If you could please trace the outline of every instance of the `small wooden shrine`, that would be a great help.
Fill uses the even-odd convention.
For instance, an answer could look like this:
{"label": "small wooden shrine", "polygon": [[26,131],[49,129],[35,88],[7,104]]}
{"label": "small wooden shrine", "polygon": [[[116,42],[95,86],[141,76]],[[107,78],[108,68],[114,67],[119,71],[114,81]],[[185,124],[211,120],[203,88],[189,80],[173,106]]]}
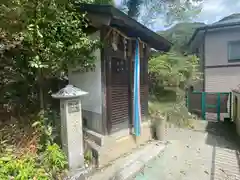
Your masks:
{"label": "small wooden shrine", "polygon": [[[102,135],[108,135],[126,129],[131,129],[134,125],[137,114],[141,114],[140,120],[143,121],[147,119],[148,109],[148,61],[150,54],[150,49],[153,48],[160,51],[168,51],[170,48],[170,43],[162,37],[136,21],[112,6],[108,5],[101,5],[79,4],[78,8],[80,12],[86,12],[90,25],[86,31],[94,38],[99,38],[103,45],[101,49],[96,52],[97,60],[95,70],[91,72],[79,73],[73,73],[77,70],[71,69],[69,75],[69,82],[89,93],[82,101],[83,116],[85,120],[84,125],[86,129],[93,131]],[[139,105],[139,110],[136,106]]]}

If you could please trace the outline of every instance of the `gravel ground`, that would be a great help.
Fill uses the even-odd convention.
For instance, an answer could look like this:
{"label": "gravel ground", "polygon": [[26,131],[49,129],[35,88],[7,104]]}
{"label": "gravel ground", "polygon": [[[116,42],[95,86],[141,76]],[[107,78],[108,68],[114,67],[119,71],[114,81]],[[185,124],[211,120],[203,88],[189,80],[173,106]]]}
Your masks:
{"label": "gravel ground", "polygon": [[225,125],[216,124],[207,126],[208,132],[187,130],[172,128],[168,129],[167,132],[166,139],[170,142],[163,153],[156,159],[148,163],[144,169],[135,177],[135,180],[206,180],[240,180],[240,164],[238,147],[233,139],[235,136],[231,129]]}

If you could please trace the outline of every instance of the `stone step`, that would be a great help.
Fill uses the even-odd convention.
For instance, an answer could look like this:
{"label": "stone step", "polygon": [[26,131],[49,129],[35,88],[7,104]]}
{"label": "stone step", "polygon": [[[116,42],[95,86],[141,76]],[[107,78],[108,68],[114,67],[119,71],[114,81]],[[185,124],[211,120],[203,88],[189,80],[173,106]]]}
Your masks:
{"label": "stone step", "polygon": [[110,145],[104,146],[100,146],[93,141],[89,140],[91,139],[85,140],[85,142],[90,149],[92,150],[94,158],[96,159],[97,164],[95,164],[99,167],[101,167],[105,166],[118,158],[130,152],[134,149],[151,140],[151,137],[145,136],[141,135],[143,136],[137,138],[131,135],[129,135],[116,140],[115,141],[115,142]]}
{"label": "stone step", "polygon": [[93,141],[89,140],[85,140],[86,145],[87,143],[88,148],[92,150],[94,158],[95,158],[97,163],[97,167],[101,167],[105,166],[110,163],[114,160],[126,153],[137,147],[137,143],[134,141],[132,137],[129,137],[125,138],[120,141],[116,141],[115,143],[108,147],[109,146],[100,146]]}
{"label": "stone step", "polygon": [[131,179],[151,160],[159,155],[164,149],[166,145],[158,142],[152,141],[153,142],[146,143],[142,146],[134,149],[128,154],[119,158],[113,163],[97,172],[92,176],[87,179],[91,180],[117,180],[115,179],[122,180],[126,180]]}
{"label": "stone step", "polygon": [[95,142],[97,145],[102,146],[104,145],[104,136],[100,134],[90,130],[86,128],[83,129],[85,139],[90,139],[90,140]]}
{"label": "stone step", "polygon": [[142,144],[144,144],[152,139],[152,135],[150,126],[144,125],[143,125],[141,130],[141,134],[139,137],[133,136],[135,135],[130,134],[129,130],[124,131],[106,136],[103,136],[94,132],[86,131],[89,135],[90,134],[89,138],[85,138],[85,149],[91,149],[94,157],[96,160],[98,168],[106,165],[112,161],[125,154],[129,152],[133,149],[138,147]]}

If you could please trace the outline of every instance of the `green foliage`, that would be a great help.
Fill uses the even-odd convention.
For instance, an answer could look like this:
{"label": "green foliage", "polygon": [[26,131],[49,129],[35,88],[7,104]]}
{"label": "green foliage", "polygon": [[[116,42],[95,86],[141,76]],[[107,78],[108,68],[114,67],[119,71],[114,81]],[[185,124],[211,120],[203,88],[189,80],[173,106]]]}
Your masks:
{"label": "green foliage", "polygon": [[[155,97],[154,98],[151,94],[152,97],[149,103],[149,116],[150,116],[153,123],[158,118],[162,115],[166,115],[164,116],[167,117],[167,122],[170,124],[174,124],[175,126],[182,127],[190,127],[191,124],[190,119],[193,119],[192,115],[188,113],[188,110],[185,105],[184,91],[178,88],[174,89],[169,89],[165,87],[164,91],[169,91],[169,93],[163,93],[158,91],[159,94],[155,93]],[[171,96],[173,96],[170,94],[175,94],[176,98],[173,100]]]}
{"label": "green foliage", "polygon": [[32,125],[32,127],[36,128],[37,131],[40,135],[40,147],[38,147],[40,151],[45,151],[47,146],[51,145],[54,141],[53,134],[52,135],[53,130],[48,118],[47,117],[47,111],[41,111],[37,116],[35,121]]}
{"label": "green foliage", "polygon": [[51,145],[51,144],[47,146],[46,150],[43,153],[43,159],[42,163],[44,167],[47,171],[51,171],[55,173],[55,175],[58,171],[59,173],[62,169],[66,168],[67,163],[65,154],[63,153],[58,145],[54,143],[54,144]]}
{"label": "green foliage", "polygon": [[[159,17],[164,19],[167,23],[168,25],[173,23],[176,21],[185,21],[191,19],[201,12],[201,4],[202,0],[184,1],[180,1],[174,0],[170,1],[164,0],[124,0],[121,7],[120,8],[130,16],[133,18],[137,19],[142,23],[146,25],[149,25],[159,18]],[[144,7],[144,13],[140,14],[141,9],[143,9]]]}
{"label": "green foliage", "polygon": [[59,179],[57,177],[62,175],[67,165],[66,157],[61,149],[54,141],[52,134],[52,128],[49,123],[49,119],[46,118],[46,115],[40,114],[38,117],[38,121],[32,124],[36,130],[35,135],[37,134],[39,138],[38,141],[37,148],[39,148],[39,151],[31,151],[31,144],[29,147],[25,147],[25,149],[20,149],[15,145],[10,146],[1,142],[6,147],[0,153],[0,179],[9,179],[13,178],[17,180],[34,179],[44,180]]}
{"label": "green foliage", "polygon": [[[74,6],[75,1],[71,0],[2,0],[0,6],[0,106],[0,113],[4,108],[4,112],[11,113],[10,115],[19,118],[20,112],[25,115],[39,113],[39,106],[40,102],[48,100],[46,97],[51,93],[51,87],[55,86],[57,91],[61,86],[52,80],[58,80],[65,76],[68,66],[82,65],[84,67],[94,65],[94,58],[91,53],[101,45],[97,39],[91,40],[86,33],[88,26],[86,19],[86,14],[80,13]],[[0,143],[1,147],[0,156],[0,179],[28,179],[60,179],[55,177],[66,168],[66,157],[59,147],[55,142],[53,131],[54,131],[51,120],[47,116],[48,112],[45,105],[45,111],[41,111],[34,119],[33,127],[36,131],[34,135],[37,142],[33,145],[30,143],[29,147],[34,146],[39,151],[32,151],[22,152],[22,149],[18,149],[18,142],[11,146],[4,139]],[[77,0],[81,3],[85,2],[96,3],[109,3],[112,1],[105,1]],[[28,126],[29,122],[25,121],[24,126]],[[8,152],[4,149],[12,149]]]}
{"label": "green foliage", "polygon": [[[35,69],[49,69],[50,73],[54,73],[65,65],[73,62],[86,63],[92,51],[96,46],[96,40],[89,40],[83,30],[84,27],[88,27],[84,18],[86,14],[81,14],[74,9],[74,6],[71,1],[43,0],[44,1],[36,0],[20,0],[16,1],[8,1],[1,5],[2,14],[1,15],[1,25],[3,25],[1,31],[8,33],[10,39],[14,39],[16,35],[20,44],[24,50],[22,56],[17,56],[15,60],[27,59],[29,66]],[[16,24],[4,24],[5,21],[10,21],[13,15],[16,22]],[[14,35],[11,30],[17,26]]]}
{"label": "green foliage", "polygon": [[188,51],[188,47],[187,44],[192,36],[194,32],[197,28],[206,25],[203,23],[179,23],[165,31],[163,31],[157,32],[161,35],[171,42],[172,42],[173,46],[172,49],[175,51],[182,52],[186,52]]}
{"label": "green foliage", "polygon": [[18,180],[33,179],[46,180],[50,180],[52,179],[63,170],[66,168],[66,158],[62,151],[61,150],[58,145],[54,144],[52,145],[48,145],[47,149],[44,153],[40,154],[32,154],[30,153],[19,155],[14,154],[13,150],[9,151],[5,151],[5,152],[1,154],[0,163],[0,179],[5,180],[11,179],[11,177],[14,179]]}
{"label": "green foliage", "polygon": [[23,35],[24,39],[24,43],[30,52],[31,56],[28,55],[26,58],[29,58],[29,63],[30,67],[44,69],[49,69],[50,73],[54,73],[58,72],[64,68],[67,64],[76,65],[76,63],[86,65],[89,63],[93,63],[93,61],[89,61],[94,57],[91,57],[91,53],[97,46],[97,40],[89,40],[87,36],[83,31],[83,27],[87,27],[88,26],[84,19],[85,15],[75,11],[75,10],[72,4],[67,2],[63,3],[58,3],[58,1],[39,1],[37,5],[33,14],[32,18],[27,26],[27,30]]}
{"label": "green foliage", "polygon": [[184,87],[188,84],[193,83],[200,79],[201,75],[201,73],[199,73],[199,61],[197,57],[192,55],[184,56],[180,54],[171,52],[168,53],[156,56],[151,58],[149,62],[149,74],[151,82],[150,87],[153,93],[154,92],[158,91],[157,89],[170,86],[177,87],[181,86]]}
{"label": "green foliage", "polygon": [[192,55],[185,56],[179,53],[173,52],[163,54],[154,56],[150,59],[149,64],[150,87],[150,91],[151,95],[155,97],[150,104],[150,109],[149,113],[155,115],[159,110],[161,114],[162,113],[167,113],[168,122],[180,126],[184,127],[189,126],[189,118],[191,118],[185,105],[185,87],[193,84],[201,79],[201,74],[199,71],[199,61],[196,56]]}
{"label": "green foliage", "polygon": [[89,149],[85,151],[84,156],[85,162],[88,164],[92,163],[93,159],[92,151]]}
{"label": "green foliage", "polygon": [[18,179],[20,180],[25,179],[29,179],[40,176],[37,173],[36,168],[36,164],[32,156],[28,155],[24,155],[20,157],[18,157],[10,153],[6,154],[4,154],[0,159],[0,175],[1,179],[10,179],[10,177],[14,177],[14,179]]}
{"label": "green foliage", "polygon": [[[94,65],[94,58],[92,52],[101,45],[97,39],[91,40],[85,32],[85,30],[88,26],[85,14],[79,12],[74,6],[75,1],[59,0],[2,0],[0,7],[0,69],[1,74],[0,93],[0,103],[10,107],[12,103],[17,108],[28,109],[25,107],[33,107],[34,102],[37,102],[39,111],[39,100],[42,110],[47,90],[45,84],[46,81],[52,78],[60,78],[66,75],[67,67],[70,66],[81,65],[84,67]],[[20,102],[21,96],[29,100],[26,104]],[[92,2],[85,0],[81,0],[77,2]],[[20,107],[22,103],[24,107]]]}

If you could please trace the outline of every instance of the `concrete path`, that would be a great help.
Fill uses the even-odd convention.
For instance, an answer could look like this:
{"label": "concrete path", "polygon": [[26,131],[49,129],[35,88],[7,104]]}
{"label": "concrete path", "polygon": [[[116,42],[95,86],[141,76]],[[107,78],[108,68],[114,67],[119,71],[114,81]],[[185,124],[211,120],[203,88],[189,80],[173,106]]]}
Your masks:
{"label": "concrete path", "polygon": [[78,177],[78,178],[73,177],[72,179],[83,180],[121,180],[132,179],[135,175],[137,173],[143,168],[144,168],[145,164],[155,158],[163,151],[165,147],[165,143],[154,141],[147,143],[135,149],[130,153],[122,157],[121,157],[108,166],[104,168],[99,170],[92,175],[88,177],[83,176],[83,175]]}
{"label": "concrete path", "polygon": [[168,144],[161,156],[147,164],[147,166],[133,179],[138,180],[208,180],[240,180],[240,164],[238,148],[234,140],[235,135],[232,129],[224,125],[217,123],[205,125],[208,132],[201,131],[183,130],[175,128],[171,128],[167,130],[167,138],[172,143]]}

